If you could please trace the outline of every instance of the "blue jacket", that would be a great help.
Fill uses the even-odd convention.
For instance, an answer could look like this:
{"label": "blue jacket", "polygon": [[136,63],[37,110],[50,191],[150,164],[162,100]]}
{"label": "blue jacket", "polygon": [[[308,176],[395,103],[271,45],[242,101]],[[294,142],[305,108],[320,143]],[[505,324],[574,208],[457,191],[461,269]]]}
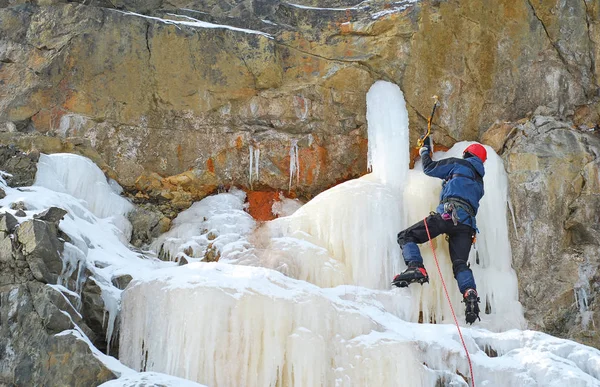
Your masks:
{"label": "blue jacket", "polygon": [[[479,202],[484,194],[484,190],[483,177],[485,172],[482,161],[477,157],[470,157],[466,159],[452,158],[443,159],[438,161],[432,161],[429,151],[425,151],[422,155],[423,170],[426,175],[439,178],[444,180],[440,197],[440,204],[436,210],[440,214],[444,213],[444,201],[453,197],[468,203],[476,216],[479,206]],[[470,226],[476,230],[476,221],[474,216],[470,216],[468,212],[461,208],[457,210],[459,222]]]}

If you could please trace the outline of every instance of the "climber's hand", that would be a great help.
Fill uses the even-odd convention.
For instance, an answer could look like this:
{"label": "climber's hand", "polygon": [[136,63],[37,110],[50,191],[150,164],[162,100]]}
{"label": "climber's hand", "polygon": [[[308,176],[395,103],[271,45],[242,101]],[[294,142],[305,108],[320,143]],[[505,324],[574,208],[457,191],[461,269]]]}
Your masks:
{"label": "climber's hand", "polygon": [[425,137],[421,136],[420,139],[420,143],[422,143],[422,146],[425,147],[431,148],[431,137],[429,136]]}

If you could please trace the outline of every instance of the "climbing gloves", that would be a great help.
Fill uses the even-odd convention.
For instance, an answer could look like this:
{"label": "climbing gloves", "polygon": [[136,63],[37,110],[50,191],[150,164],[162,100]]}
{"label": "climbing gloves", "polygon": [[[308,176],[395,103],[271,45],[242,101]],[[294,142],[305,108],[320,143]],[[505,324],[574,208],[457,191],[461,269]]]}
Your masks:
{"label": "climbing gloves", "polygon": [[419,155],[422,156],[425,152],[429,153],[431,149],[431,140],[430,136],[424,137],[426,138],[421,137],[419,142],[423,142],[423,146],[419,149]]}

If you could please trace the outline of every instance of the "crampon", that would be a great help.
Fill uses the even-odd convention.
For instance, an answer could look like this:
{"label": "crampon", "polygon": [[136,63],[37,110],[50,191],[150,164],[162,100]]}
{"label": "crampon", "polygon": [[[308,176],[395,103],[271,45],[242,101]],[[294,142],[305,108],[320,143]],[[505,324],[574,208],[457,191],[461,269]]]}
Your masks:
{"label": "crampon", "polygon": [[396,275],[392,281],[392,285],[403,288],[408,286],[413,283],[418,283],[422,285],[429,282],[429,278],[427,272],[422,264],[410,262],[407,269],[400,274]]}

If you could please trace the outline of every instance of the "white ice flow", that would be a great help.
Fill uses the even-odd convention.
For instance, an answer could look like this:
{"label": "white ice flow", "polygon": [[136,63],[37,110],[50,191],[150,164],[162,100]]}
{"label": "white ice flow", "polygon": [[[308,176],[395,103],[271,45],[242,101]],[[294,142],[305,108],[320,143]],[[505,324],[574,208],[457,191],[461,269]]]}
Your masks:
{"label": "white ice flow", "polygon": [[[174,241],[164,237],[160,246],[179,253],[178,245],[196,241],[200,250],[206,247],[202,236],[215,229],[215,235],[228,235],[218,247],[222,259],[217,263],[194,262],[185,266],[141,272],[123,294],[120,361],[137,370],[162,372],[213,386],[344,386],[381,385],[433,386],[440,385],[467,386],[461,375],[469,375],[468,363],[451,316],[428,245],[420,246],[432,283],[407,289],[388,289],[391,277],[404,267],[396,240],[397,231],[425,217],[437,204],[441,181],[424,176],[420,169],[408,170],[408,118],[401,89],[386,82],[375,82],[367,96],[371,174],[337,186],[321,194],[291,215],[254,227],[226,227],[227,221],[239,220],[243,204],[238,193],[221,194],[199,203],[197,208],[181,214]],[[476,386],[600,386],[600,350],[523,329],[525,324],[517,297],[516,277],[512,267],[506,217],[507,181],[501,159],[489,147],[485,181],[487,189],[478,218],[480,232],[476,248],[470,259],[482,301],[482,321],[462,330],[472,360]],[[464,321],[463,310],[450,265],[446,241],[439,237],[433,242],[459,319]],[[468,143],[459,143],[443,157],[459,156]],[[184,220],[192,213],[203,214],[201,219]]]}

